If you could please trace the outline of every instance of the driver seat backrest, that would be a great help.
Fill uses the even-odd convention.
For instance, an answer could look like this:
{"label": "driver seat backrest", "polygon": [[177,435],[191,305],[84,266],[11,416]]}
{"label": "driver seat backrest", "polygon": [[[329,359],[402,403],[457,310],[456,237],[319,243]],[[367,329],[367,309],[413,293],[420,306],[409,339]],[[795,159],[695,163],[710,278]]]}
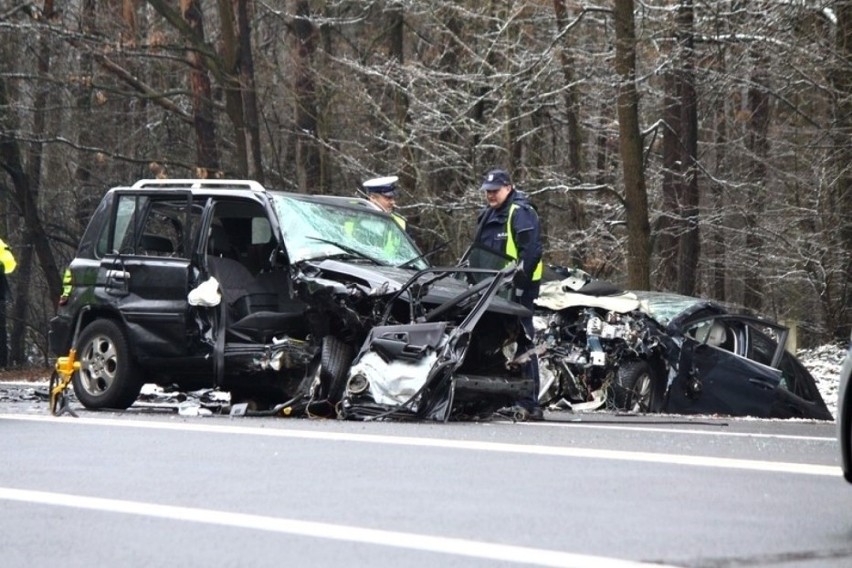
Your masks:
{"label": "driver seat backrest", "polygon": [[238,254],[231,242],[230,238],[226,229],[221,225],[215,223],[210,226],[210,234],[208,242],[208,254],[215,257],[230,258],[234,259],[238,258]]}
{"label": "driver seat backrest", "polygon": [[[305,336],[305,304],[289,298],[288,288],[281,287],[281,283],[271,279],[267,282],[252,275],[248,268],[237,261],[226,257],[208,256],[208,270],[217,279],[228,310],[228,318],[227,333],[234,338],[267,343],[276,335],[283,334],[299,337]],[[282,278],[286,279],[286,273],[282,273]]]}

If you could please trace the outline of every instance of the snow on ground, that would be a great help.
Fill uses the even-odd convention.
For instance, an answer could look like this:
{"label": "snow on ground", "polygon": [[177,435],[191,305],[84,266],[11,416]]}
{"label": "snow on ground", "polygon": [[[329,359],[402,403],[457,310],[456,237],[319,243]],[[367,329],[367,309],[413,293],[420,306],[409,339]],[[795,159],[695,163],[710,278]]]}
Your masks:
{"label": "snow on ground", "polygon": [[816,380],[817,386],[831,414],[836,417],[839,383],[839,374],[847,349],[845,345],[828,344],[810,349],[801,350],[797,352],[797,357],[805,367],[809,370]]}

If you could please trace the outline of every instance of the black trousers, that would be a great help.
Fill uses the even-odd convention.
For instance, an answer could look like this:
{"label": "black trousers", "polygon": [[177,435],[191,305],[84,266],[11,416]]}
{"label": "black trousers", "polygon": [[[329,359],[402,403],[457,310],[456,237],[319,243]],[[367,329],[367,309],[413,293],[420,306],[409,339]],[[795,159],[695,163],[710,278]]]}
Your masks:
{"label": "black trousers", "polygon": [[[537,355],[533,355],[528,362],[523,365],[522,372],[525,378],[532,379],[533,387],[530,392],[518,399],[517,403],[530,411],[539,405],[538,398],[540,387],[539,364]],[[520,318],[524,333],[517,341],[517,353],[521,354],[534,347],[535,331],[532,316]],[[516,295],[516,301],[531,310],[534,310],[534,300],[538,297],[540,284],[535,282],[532,286],[522,291],[521,295]]]}

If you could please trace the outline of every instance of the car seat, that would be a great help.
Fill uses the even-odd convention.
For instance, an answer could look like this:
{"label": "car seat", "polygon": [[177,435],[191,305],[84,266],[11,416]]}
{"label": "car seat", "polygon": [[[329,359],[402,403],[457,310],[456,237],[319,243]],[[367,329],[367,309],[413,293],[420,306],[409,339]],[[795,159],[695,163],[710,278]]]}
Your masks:
{"label": "car seat", "polygon": [[304,303],[289,298],[288,287],[281,287],[280,279],[286,279],[286,273],[282,272],[278,281],[269,277],[257,278],[240,262],[230,258],[209,255],[207,259],[209,273],[218,280],[226,308],[226,333],[234,339],[256,342],[269,343],[274,336],[281,334],[297,337],[304,337],[305,333]]}
{"label": "car seat", "polygon": [[722,347],[727,338],[727,333],[724,324],[714,320],[707,333],[706,342],[709,345],[716,347]]}
{"label": "car seat", "polygon": [[145,233],[140,237],[139,248],[140,252],[143,254],[155,256],[167,256],[174,253],[174,248],[170,239],[164,236],[149,234]]}
{"label": "car seat", "polygon": [[208,254],[216,257],[236,259],[239,258],[238,252],[232,244],[229,236],[226,230],[223,226],[214,223],[211,227],[208,242]]}

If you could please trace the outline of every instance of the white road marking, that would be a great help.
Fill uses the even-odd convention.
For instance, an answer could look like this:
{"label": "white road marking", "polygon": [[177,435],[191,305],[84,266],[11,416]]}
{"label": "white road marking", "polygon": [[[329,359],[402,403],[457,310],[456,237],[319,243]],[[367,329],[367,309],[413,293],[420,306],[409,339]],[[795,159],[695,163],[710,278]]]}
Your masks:
{"label": "white road marking", "polygon": [[[680,428],[667,428],[633,425],[624,426],[609,424],[556,421],[546,422],[526,422],[517,424],[526,427],[553,427],[599,429],[680,434],[688,434],[727,437],[798,440],[829,442],[834,443],[838,441],[836,437],[770,434],[739,432],[732,432],[721,430],[707,430]],[[512,425],[511,421],[500,424]]]}
{"label": "white road marking", "polygon": [[132,501],[79,496],[67,494],[0,487],[0,499],[31,503],[151,517],[177,521],[191,522],[350,542],[363,543],[390,547],[541,566],[589,568],[634,568],[647,567],[662,568],[661,564],[648,564],[612,558],[457,538],[364,528],[360,527],[239,513],[207,509],[163,505]]}
{"label": "white road marking", "polygon": [[332,432],[323,432],[277,428],[259,428],[214,424],[186,423],[171,423],[152,421],[135,421],[94,418],[81,418],[7,414],[0,414],[0,419],[62,423],[66,424],[107,426],[146,429],[185,431],[319,440],[390,445],[439,448],[561,457],[600,459],[745,470],[781,473],[833,476],[842,475],[839,466],[753,460],[716,457],[554,446],[513,444],[479,441]]}

